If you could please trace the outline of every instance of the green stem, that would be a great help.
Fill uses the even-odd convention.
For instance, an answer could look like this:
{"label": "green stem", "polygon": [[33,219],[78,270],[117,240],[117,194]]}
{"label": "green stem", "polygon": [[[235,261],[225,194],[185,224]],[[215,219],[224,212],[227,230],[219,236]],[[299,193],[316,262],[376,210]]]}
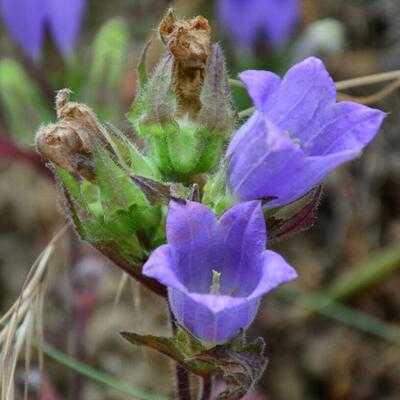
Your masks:
{"label": "green stem", "polygon": [[243,88],[241,89],[245,88],[245,86],[240,80],[232,79],[231,77],[229,80],[229,85],[232,87]]}
{"label": "green stem", "polygon": [[238,115],[239,119],[243,119],[251,115],[252,115],[255,110],[255,107],[251,107],[249,108],[244,110],[238,113]]}

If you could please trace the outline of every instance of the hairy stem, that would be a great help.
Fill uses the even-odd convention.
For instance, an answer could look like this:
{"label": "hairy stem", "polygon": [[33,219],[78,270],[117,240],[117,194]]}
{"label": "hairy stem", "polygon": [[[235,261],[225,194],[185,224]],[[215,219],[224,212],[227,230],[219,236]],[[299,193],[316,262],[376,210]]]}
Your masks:
{"label": "hairy stem", "polygon": [[202,391],[200,395],[199,400],[209,400],[211,399],[212,389],[212,378],[210,377],[205,377],[203,378],[202,387]]}
{"label": "hairy stem", "polygon": [[43,176],[52,181],[54,177],[50,170],[46,167],[39,154],[33,151],[24,148],[14,141],[8,133],[0,126],[0,158],[7,159],[24,163],[30,166]]}
{"label": "hairy stem", "polygon": [[[176,398],[180,400],[191,400],[190,385],[190,380],[189,373],[184,367],[177,363],[175,367],[176,387]],[[170,320],[173,334],[175,335],[177,331],[177,323],[175,318],[171,310],[169,309]]]}

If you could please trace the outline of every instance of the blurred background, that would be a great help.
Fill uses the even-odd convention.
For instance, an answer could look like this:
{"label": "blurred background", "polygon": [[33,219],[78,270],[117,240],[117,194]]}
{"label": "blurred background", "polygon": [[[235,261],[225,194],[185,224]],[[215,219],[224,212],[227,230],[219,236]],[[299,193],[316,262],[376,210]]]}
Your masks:
{"label": "blurred background", "polygon": [[[87,103],[104,120],[127,132],[131,130],[124,116],[136,94],[136,64],[144,45],[152,38],[149,69],[164,50],[156,35],[157,24],[169,6],[173,6],[179,16],[205,15],[212,23],[215,41],[222,43],[231,77],[235,78],[240,71],[253,68],[283,73],[293,64],[312,54],[321,57],[336,81],[343,80],[400,69],[400,2],[396,0],[168,0],[115,0],[111,2],[88,0],[49,1],[41,0],[0,0],[0,317],[8,310],[25,288],[24,281],[35,260],[66,221],[55,182],[34,150],[34,135],[39,126],[55,119],[53,101],[55,90],[67,87],[73,89],[75,100]],[[327,180],[315,225],[312,229],[274,245],[299,271],[299,279],[287,289],[278,290],[266,298],[249,335],[266,337],[270,362],[254,393],[247,399],[290,400],[344,399],[361,400],[394,400],[400,397],[400,112],[399,71],[389,80],[359,85],[342,85],[341,94],[389,112],[382,131],[360,159],[340,169]],[[29,336],[43,338],[42,344],[32,341],[32,350],[20,348],[9,360],[4,360],[4,348],[7,344],[7,328],[12,321],[3,319],[0,324],[0,345],[3,350],[2,376],[15,372],[15,397],[43,400],[172,399],[173,377],[168,361],[154,352],[135,348],[124,342],[117,332],[131,330],[156,334],[169,334],[164,303],[125,278],[120,271],[67,230],[56,243],[27,310],[35,314],[34,328]],[[232,88],[238,111],[252,105],[243,88]]]}

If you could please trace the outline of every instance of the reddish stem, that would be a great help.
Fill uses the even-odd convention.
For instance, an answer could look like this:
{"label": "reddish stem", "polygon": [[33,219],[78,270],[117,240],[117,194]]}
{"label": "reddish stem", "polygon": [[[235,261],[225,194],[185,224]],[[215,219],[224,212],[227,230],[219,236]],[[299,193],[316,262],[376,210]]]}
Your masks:
{"label": "reddish stem", "polygon": [[43,176],[49,179],[53,180],[53,176],[49,169],[46,167],[41,158],[36,152],[29,150],[25,149],[17,144],[12,140],[2,131],[0,131],[0,159],[8,159],[14,161],[19,161],[27,164],[31,166]]}
{"label": "reddish stem", "polygon": [[137,271],[137,266],[133,266],[129,263],[122,259],[117,255],[113,249],[106,245],[95,245],[95,248],[99,251],[105,256],[116,264],[120,268],[129,275],[135,279],[143,285],[148,289],[154,293],[162,297],[167,298],[167,292],[166,287],[155,280],[147,277]]}

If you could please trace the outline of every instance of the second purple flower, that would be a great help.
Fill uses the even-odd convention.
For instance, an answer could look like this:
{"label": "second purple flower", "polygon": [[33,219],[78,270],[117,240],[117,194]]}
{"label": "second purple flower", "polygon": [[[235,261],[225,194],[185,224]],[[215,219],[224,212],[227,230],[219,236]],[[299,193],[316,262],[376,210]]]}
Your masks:
{"label": "second purple flower", "polygon": [[320,183],[329,173],[342,164],[359,156],[364,148],[375,136],[379,130],[385,115],[382,111],[349,101],[336,102],[336,90],[334,82],[319,59],[311,57],[291,68],[282,79],[268,71],[245,71],[240,75],[257,109],[252,116],[234,135],[227,152],[229,163],[228,178],[230,189],[238,200],[243,201],[265,199],[270,207],[282,206],[298,199]]}

